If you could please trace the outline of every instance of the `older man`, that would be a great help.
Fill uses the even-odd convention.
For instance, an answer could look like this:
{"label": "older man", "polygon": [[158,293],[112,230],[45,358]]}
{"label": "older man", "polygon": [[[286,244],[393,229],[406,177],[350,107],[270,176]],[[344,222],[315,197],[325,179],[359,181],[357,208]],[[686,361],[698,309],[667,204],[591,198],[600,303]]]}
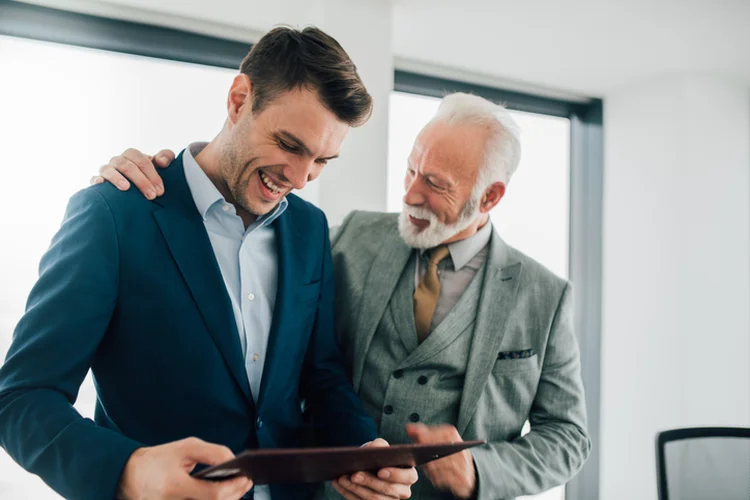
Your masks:
{"label": "older man", "polygon": [[[408,162],[402,214],[353,212],[331,238],[336,282],[336,328],[356,388],[381,435],[392,443],[487,439],[488,445],[428,464],[422,472],[430,481],[419,481],[413,489],[414,499],[464,498],[497,499],[535,493],[568,481],[582,466],[590,451],[578,349],[572,325],[571,285],[503,241],[493,228],[488,214],[502,198],[521,155],[518,127],[504,108],[476,96],[455,93],[443,99],[438,113],[418,136]],[[101,170],[102,176],[114,182],[124,181],[117,171],[138,172],[133,177],[141,191],[153,188],[146,179],[158,176],[150,162],[133,150]],[[155,160],[167,164],[172,154],[165,150]],[[525,421],[530,421],[532,431],[521,436]],[[362,492],[362,486],[350,485],[343,491]]]}

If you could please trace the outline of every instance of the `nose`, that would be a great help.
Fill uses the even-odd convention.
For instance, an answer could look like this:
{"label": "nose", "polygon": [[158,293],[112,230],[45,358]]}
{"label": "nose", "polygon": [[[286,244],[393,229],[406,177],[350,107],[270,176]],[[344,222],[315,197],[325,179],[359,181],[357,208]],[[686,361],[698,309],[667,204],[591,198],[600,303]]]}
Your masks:
{"label": "nose", "polygon": [[315,168],[315,161],[301,160],[300,161],[292,165],[284,172],[285,176],[294,189],[300,190],[304,188],[311,177]]}
{"label": "nose", "polygon": [[420,205],[424,203],[424,197],[421,192],[419,180],[416,176],[409,182],[407,177],[406,186],[406,191],[402,201],[408,205],[415,206]]}

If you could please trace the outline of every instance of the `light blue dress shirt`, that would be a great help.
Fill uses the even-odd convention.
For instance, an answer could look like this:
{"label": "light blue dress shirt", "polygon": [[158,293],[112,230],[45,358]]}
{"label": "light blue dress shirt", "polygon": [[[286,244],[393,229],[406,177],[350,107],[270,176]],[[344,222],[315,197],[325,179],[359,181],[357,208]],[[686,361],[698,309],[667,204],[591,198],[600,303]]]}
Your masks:
{"label": "light blue dress shirt", "polygon": [[[198,164],[195,158],[207,143],[192,143],[183,153],[183,163],[186,180],[198,210],[202,217],[231,302],[244,356],[246,373],[255,403],[258,398],[277,292],[278,262],[275,231],[270,224],[285,211],[288,203],[286,199],[282,199],[275,209],[255,221],[245,229],[243,221],[237,214],[234,206],[227,202]],[[270,492],[266,486],[257,486],[255,490],[255,500],[270,500]]]}

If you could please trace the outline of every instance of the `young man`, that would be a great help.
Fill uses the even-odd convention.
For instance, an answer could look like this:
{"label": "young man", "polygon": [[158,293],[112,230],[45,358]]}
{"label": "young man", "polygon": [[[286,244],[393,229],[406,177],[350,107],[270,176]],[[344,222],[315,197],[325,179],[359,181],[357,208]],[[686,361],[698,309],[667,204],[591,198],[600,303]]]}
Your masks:
{"label": "young man", "polygon": [[[373,104],[351,61],[337,41],[319,30],[278,28],[265,35],[245,58],[228,94],[226,123],[212,142],[191,144],[164,173],[162,197],[155,201],[105,185],[85,189],[72,197],[64,222],[40,266],[40,275],[0,373],[0,443],[15,460],[66,498],[240,498],[254,485],[243,478],[216,484],[191,478],[194,465],[221,463],[243,449],[296,447],[303,445],[303,435],[312,434],[317,445],[384,446],[346,376],[334,334],[334,282],[326,218],[321,211],[290,193],[318,176],[328,161],[335,158],[349,128],[367,121]],[[378,492],[386,498],[407,498],[417,475],[415,469],[380,471],[385,480],[366,473],[356,473],[367,498]],[[83,418],[72,408],[79,386],[91,367],[98,393],[95,422]],[[306,499],[314,489],[310,484],[258,487],[248,495],[260,500]],[[312,430],[303,426],[302,403],[311,413]]]}

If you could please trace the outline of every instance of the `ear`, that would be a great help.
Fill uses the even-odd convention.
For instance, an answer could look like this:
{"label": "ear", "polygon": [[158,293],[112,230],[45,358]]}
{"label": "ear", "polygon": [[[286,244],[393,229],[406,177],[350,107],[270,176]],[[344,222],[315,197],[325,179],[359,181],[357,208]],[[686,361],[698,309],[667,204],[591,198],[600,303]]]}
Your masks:
{"label": "ear", "polygon": [[228,119],[232,124],[236,124],[241,114],[252,110],[253,97],[252,94],[252,85],[248,76],[244,74],[239,74],[234,79],[230,89],[227,101]]}
{"label": "ear", "polygon": [[489,186],[485,191],[480,203],[480,213],[487,213],[495,207],[503,197],[505,193],[505,184],[501,182],[496,182]]}

